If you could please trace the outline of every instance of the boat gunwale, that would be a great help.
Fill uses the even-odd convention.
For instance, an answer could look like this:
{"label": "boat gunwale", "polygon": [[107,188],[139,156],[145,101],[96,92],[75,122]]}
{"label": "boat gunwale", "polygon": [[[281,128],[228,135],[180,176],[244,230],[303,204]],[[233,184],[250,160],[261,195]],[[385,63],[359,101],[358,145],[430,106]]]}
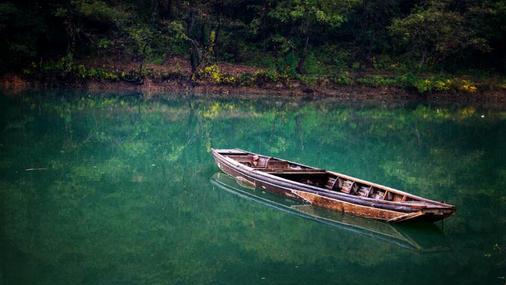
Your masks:
{"label": "boat gunwale", "polygon": [[[442,206],[447,206],[454,207],[453,205],[443,202],[437,201],[423,197],[384,185],[378,184],[374,182],[369,181],[341,173],[335,171],[318,168],[306,165],[300,163],[279,158],[273,156],[272,158],[283,161],[317,170],[321,170],[334,175],[357,182],[378,188],[395,193],[408,196],[416,199],[421,200],[432,203],[440,204]],[[262,156],[265,157],[269,157],[264,155],[258,154],[240,149],[234,149],[240,151],[244,153]],[[360,197],[366,199],[371,199],[377,202],[377,200],[367,197]],[[393,202],[393,201],[384,200],[384,201]],[[251,168],[255,171],[257,169]],[[348,195],[350,194],[342,193]],[[324,189],[322,190],[329,191]]]}
{"label": "boat gunwale", "polygon": [[[244,176],[281,189],[285,191],[293,193],[294,190],[318,195],[327,199],[334,200],[359,206],[374,208],[383,211],[399,213],[410,213],[426,209],[426,206],[419,207],[415,207],[412,205],[391,205],[384,203],[374,203],[377,202],[390,202],[388,201],[376,201],[372,203],[359,198],[357,196],[345,195],[340,196],[336,194],[343,194],[345,193],[331,192],[323,192],[320,188],[301,183],[296,182],[276,176],[256,171],[250,171],[239,168],[234,164],[230,165],[230,162],[226,160],[221,160],[221,162],[232,168]],[[388,208],[388,206],[397,207],[397,209]],[[297,186],[298,189],[293,189],[293,186]],[[273,182],[264,179],[275,180]],[[261,177],[251,176],[254,174]],[[289,185],[280,185],[282,183]],[[308,187],[317,189],[308,189]],[[300,184],[299,185],[294,185],[294,183]],[[439,207],[434,209],[440,209]]]}
{"label": "boat gunwale", "polygon": [[[242,172],[251,173],[289,184],[294,184],[309,192],[316,194],[323,193],[332,196],[338,196],[346,198],[344,201],[360,205],[385,210],[400,212],[407,212],[423,210],[455,210],[455,206],[447,203],[435,201],[396,189],[357,178],[336,172],[305,165],[300,163],[274,157],[272,158],[308,168],[321,170],[331,174],[364,184],[402,195],[405,195],[411,198],[417,199],[430,204],[417,204],[399,201],[379,200],[372,198],[352,195],[306,184],[291,180],[249,167],[221,153],[220,151],[230,151],[235,150],[240,152],[236,154],[249,154],[258,155],[264,157],[270,157],[238,149],[212,149],[213,154],[217,155],[227,162],[237,170],[237,168],[242,169]],[[408,207],[408,211],[385,209],[377,204],[401,207]],[[342,200],[337,197],[329,197],[325,194],[324,197],[332,199]],[[365,205],[358,202],[361,201],[372,203],[372,205]],[[250,175],[246,175],[252,178],[256,178]],[[274,186],[280,187],[279,185],[275,185],[268,183]],[[291,190],[285,187],[280,188]],[[234,154],[232,151],[228,154]]]}

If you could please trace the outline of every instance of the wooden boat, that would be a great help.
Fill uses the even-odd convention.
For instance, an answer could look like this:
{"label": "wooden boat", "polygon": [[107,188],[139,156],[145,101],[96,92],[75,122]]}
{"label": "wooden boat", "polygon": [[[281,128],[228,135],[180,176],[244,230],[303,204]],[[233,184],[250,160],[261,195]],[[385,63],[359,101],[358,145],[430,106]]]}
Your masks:
{"label": "wooden boat", "polygon": [[[246,200],[252,201],[267,207],[289,214],[320,223],[348,232],[352,234],[356,234],[382,242],[388,243],[419,252],[441,252],[450,250],[444,241],[444,236],[438,227],[432,223],[416,224],[417,232],[410,231],[411,227],[416,225],[385,223],[381,221],[349,215],[341,212],[331,211],[299,201],[291,199],[257,189],[242,185],[231,177],[223,173],[219,172],[213,175],[210,180],[212,184],[221,190]],[[420,232],[423,232],[423,239],[421,242],[418,238]],[[429,243],[425,242],[429,239]]]}
{"label": "wooden boat", "polygon": [[420,220],[435,221],[443,219],[453,214],[456,210],[453,205],[424,198],[395,189],[339,173],[312,167],[282,159],[258,154],[239,149],[212,149],[212,154],[218,167],[227,174],[235,178],[238,182],[295,199],[304,201],[313,205],[358,216],[391,222],[402,222],[412,220]]}

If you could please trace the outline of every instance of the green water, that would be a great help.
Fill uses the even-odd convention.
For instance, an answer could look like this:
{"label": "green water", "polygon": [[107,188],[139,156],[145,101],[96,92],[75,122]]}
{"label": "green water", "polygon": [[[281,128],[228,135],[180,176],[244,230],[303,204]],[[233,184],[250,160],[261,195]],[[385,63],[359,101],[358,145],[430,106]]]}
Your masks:
{"label": "green water", "polygon": [[[217,99],[202,97],[182,99],[176,95],[150,99],[131,94],[89,94],[81,92],[31,92],[14,96],[0,96],[0,284],[432,284],[506,284],[506,112],[485,110],[472,107],[435,107],[420,105],[405,107],[366,107],[341,105],[327,101],[292,101],[277,99]],[[247,199],[212,182],[217,170],[209,153],[211,147],[237,147],[331,169],[438,200],[445,200],[457,206],[457,213],[443,223],[391,226],[345,217],[338,218],[336,224],[322,222],[270,206],[271,196],[257,191],[255,195],[266,199]],[[408,242],[401,242],[375,232],[383,228],[401,234]]]}

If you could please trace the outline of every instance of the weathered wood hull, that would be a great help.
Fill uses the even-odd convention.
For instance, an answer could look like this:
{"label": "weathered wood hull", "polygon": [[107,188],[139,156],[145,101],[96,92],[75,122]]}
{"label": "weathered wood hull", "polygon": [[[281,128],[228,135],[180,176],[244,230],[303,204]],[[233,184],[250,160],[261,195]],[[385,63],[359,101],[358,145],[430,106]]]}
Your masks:
{"label": "weathered wood hull", "polygon": [[441,204],[432,207],[426,206],[422,206],[415,204],[368,199],[364,199],[360,197],[333,192],[322,188],[295,182],[265,173],[246,166],[227,158],[218,151],[213,149],[212,153],[218,167],[225,173],[233,177],[243,184],[248,184],[254,187],[258,188],[294,199],[301,200],[317,206],[362,217],[369,218],[391,222],[401,222],[411,220],[421,220],[434,221],[446,218],[454,213],[455,209],[453,206],[438,202],[433,202]]}
{"label": "weathered wood hull", "polygon": [[[224,173],[219,172],[214,174],[210,181],[216,187],[243,199],[249,200],[271,208],[303,218],[321,223],[341,229],[355,234],[374,239],[381,242],[386,242],[397,245],[401,247],[419,251],[447,250],[448,248],[440,244],[438,239],[436,244],[425,245],[416,241],[416,236],[412,236],[403,232],[404,227],[371,219],[366,219],[342,213],[329,211],[323,211],[312,205],[294,200],[289,201],[278,195],[273,196],[267,195],[257,189],[251,189],[250,185],[243,185]],[[433,237],[441,237],[438,227],[433,225],[427,224],[428,225]]]}

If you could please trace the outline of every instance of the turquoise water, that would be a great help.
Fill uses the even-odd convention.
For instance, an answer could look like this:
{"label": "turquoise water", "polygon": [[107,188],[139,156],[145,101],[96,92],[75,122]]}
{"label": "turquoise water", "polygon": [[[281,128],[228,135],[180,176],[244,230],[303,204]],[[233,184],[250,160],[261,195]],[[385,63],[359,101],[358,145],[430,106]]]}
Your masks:
{"label": "turquoise water", "polygon": [[[369,107],[344,105],[327,101],[294,101],[278,99],[225,99],[168,95],[147,99],[137,94],[105,94],[71,91],[31,92],[0,98],[0,284],[432,284],[506,284],[506,112],[467,107],[434,107],[423,105],[400,107]],[[232,180],[218,174],[209,152],[211,147],[226,148],[237,147],[338,171],[434,199],[447,201],[457,206],[457,213],[442,223],[401,225],[395,226],[314,209],[294,206],[292,202],[254,190],[242,188]]]}

